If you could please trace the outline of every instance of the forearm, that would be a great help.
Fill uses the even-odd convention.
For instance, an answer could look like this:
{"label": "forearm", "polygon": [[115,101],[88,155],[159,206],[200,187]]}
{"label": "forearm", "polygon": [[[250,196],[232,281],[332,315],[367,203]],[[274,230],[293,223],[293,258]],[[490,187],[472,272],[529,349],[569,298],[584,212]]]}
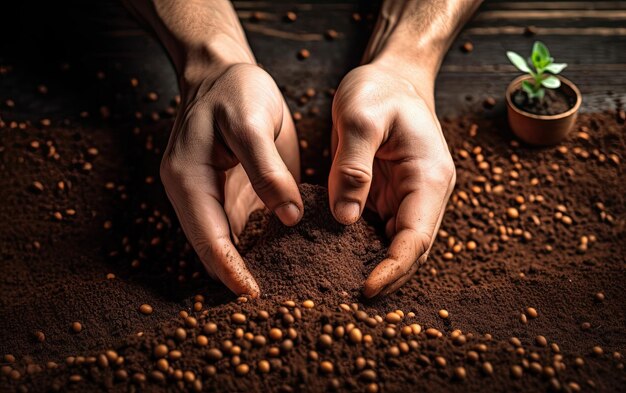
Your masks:
{"label": "forearm", "polygon": [[206,73],[214,72],[236,63],[255,63],[255,59],[250,49],[236,14],[230,2],[225,0],[123,0],[124,4],[134,16],[152,29],[167,51],[177,71],[181,84],[193,84],[207,77]]}
{"label": "forearm", "polygon": [[434,89],[434,81],[444,56],[455,37],[480,4],[482,0],[384,0],[377,23],[363,58],[363,63],[378,62],[394,67],[406,67],[414,76],[412,83],[428,84],[427,88]]}

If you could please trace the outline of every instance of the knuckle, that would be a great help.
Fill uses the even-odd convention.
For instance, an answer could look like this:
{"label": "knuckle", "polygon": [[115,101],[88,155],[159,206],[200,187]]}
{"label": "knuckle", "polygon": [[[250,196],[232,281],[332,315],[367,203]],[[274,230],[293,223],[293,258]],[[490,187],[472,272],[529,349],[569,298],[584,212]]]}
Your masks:
{"label": "knuckle", "polygon": [[456,169],[454,163],[450,157],[446,157],[446,158],[439,160],[431,166],[427,172],[428,183],[434,185],[438,185],[446,189],[454,185],[456,181]]}
{"label": "knuckle", "polygon": [[377,130],[382,129],[382,117],[377,115],[374,110],[371,110],[364,108],[354,109],[344,113],[339,121],[340,127],[342,129],[353,132],[357,132],[365,137],[376,135]]}
{"label": "knuckle", "polygon": [[345,183],[354,188],[358,188],[362,187],[371,183],[372,179],[372,169],[363,164],[354,163],[339,165],[338,170],[341,179]]}
{"label": "knuckle", "polygon": [[160,177],[165,187],[166,187],[177,179],[182,178],[184,173],[184,169],[180,161],[165,154],[160,165]]}
{"label": "knuckle", "polygon": [[270,195],[275,194],[280,184],[284,184],[286,179],[286,174],[281,171],[275,170],[262,170],[253,176],[250,176],[250,181],[257,194],[262,195]]}

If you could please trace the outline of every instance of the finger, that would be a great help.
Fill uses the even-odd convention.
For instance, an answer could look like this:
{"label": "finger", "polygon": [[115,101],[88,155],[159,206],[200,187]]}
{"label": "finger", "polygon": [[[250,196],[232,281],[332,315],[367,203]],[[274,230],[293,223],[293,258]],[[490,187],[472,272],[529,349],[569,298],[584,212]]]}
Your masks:
{"label": "finger", "polygon": [[230,239],[230,230],[228,220],[221,203],[223,196],[219,191],[223,178],[209,166],[201,165],[190,167],[185,167],[181,164],[172,163],[171,159],[166,159],[161,168],[161,176],[168,196],[172,203],[183,229],[195,251],[209,273],[215,276],[237,295],[247,294],[256,297],[260,292],[258,285]]}
{"label": "finger", "polygon": [[292,226],[299,222],[303,214],[303,204],[296,181],[278,152],[274,139],[275,121],[268,115],[256,115],[248,114],[248,119],[241,121],[232,121],[228,124],[222,125],[231,128],[231,132],[226,133],[225,138],[227,143],[239,160],[244,168],[256,193],[263,202],[285,225]]}
{"label": "finger", "polygon": [[337,146],[329,177],[329,199],[331,210],[336,220],[341,223],[347,225],[354,223],[359,219],[365,206],[372,182],[373,164],[375,155],[380,143],[375,129],[345,129],[337,128]]}
{"label": "finger", "polygon": [[301,176],[300,171],[300,154],[298,144],[298,139],[295,126],[288,107],[283,100],[283,117],[281,130],[275,142],[279,153],[283,161],[288,168],[297,183],[300,183]]}
{"label": "finger", "polygon": [[404,197],[395,216],[396,232],[388,251],[387,257],[377,265],[365,282],[363,294],[367,297],[373,297],[379,294],[384,295],[391,293],[408,281],[422,263],[426,260],[443,217],[444,209],[453,187],[454,181],[454,171],[450,176],[445,176],[434,183],[430,181],[422,181],[409,193]]}

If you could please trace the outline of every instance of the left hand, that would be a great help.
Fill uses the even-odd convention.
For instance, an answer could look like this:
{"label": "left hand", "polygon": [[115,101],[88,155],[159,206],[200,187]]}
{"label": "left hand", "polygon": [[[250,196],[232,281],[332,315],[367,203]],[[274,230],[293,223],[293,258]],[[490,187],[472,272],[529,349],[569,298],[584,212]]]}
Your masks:
{"label": "left hand", "polygon": [[364,284],[364,296],[370,297],[389,294],[407,282],[427,257],[441,222],[447,201],[454,187],[456,176],[453,162],[434,110],[433,84],[434,76],[425,73],[423,77],[430,81],[421,88],[414,83],[421,71],[374,62],[357,68],[346,75],[336,93],[333,104],[333,127],[332,138],[333,160],[329,180],[329,196],[332,213],[339,222],[348,225],[357,221],[366,207],[377,213],[386,224],[386,233],[392,240],[386,257],[373,271]]}

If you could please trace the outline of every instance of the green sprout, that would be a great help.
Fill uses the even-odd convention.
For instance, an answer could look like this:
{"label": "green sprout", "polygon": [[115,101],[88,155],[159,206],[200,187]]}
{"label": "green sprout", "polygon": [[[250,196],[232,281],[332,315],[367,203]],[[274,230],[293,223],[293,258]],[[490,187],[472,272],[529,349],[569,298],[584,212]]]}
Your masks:
{"label": "green sprout", "polygon": [[560,80],[555,76],[566,68],[568,64],[562,63],[554,63],[554,58],[550,56],[548,48],[541,42],[538,41],[534,43],[531,56],[528,61],[524,60],[522,56],[512,51],[507,51],[507,56],[513,65],[521,71],[529,74],[533,79],[532,83],[526,80],[522,82],[522,89],[531,100],[535,98],[542,102],[545,95],[545,88],[556,89],[560,87]]}

